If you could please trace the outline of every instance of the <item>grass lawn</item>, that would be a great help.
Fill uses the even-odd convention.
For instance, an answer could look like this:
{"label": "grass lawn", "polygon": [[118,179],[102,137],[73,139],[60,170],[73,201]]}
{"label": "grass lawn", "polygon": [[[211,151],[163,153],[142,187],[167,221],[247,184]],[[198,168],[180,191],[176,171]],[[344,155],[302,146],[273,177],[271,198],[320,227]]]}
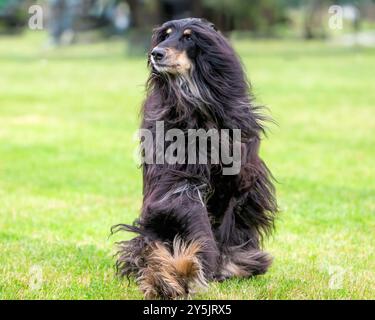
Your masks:
{"label": "grass lawn", "polygon": [[[143,85],[147,76],[144,57],[128,58],[124,56],[125,46],[120,42],[101,43],[47,51],[42,49],[45,38],[41,33],[17,37],[0,37],[0,299],[140,299],[142,295],[134,283],[120,280],[114,274],[114,242],[133,235],[121,233],[108,238],[111,225],[123,222],[130,223],[138,215],[141,202],[141,173],[133,159],[135,143],[133,137],[139,122],[138,111],[144,95]],[[211,284],[207,291],[194,297],[201,299],[375,299],[375,169],[375,89],[374,85],[375,49],[341,48],[317,42],[242,41],[235,43],[247,69],[259,102],[267,105],[278,124],[270,126],[269,135],[262,145],[262,154],[278,181],[278,198],[281,209],[275,235],[264,244],[276,259],[267,275],[247,280],[235,280]]]}

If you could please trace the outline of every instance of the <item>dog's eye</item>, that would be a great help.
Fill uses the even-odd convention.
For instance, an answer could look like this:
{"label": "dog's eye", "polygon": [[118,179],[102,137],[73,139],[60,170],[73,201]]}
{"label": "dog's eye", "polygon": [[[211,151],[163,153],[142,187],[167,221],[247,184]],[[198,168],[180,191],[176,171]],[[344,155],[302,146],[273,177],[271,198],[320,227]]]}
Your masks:
{"label": "dog's eye", "polygon": [[184,34],[183,38],[188,41],[192,41],[192,39],[191,34]]}
{"label": "dog's eye", "polygon": [[173,28],[169,28],[166,30],[165,31],[163,35],[163,40],[167,39],[169,37],[173,30],[171,29]]}

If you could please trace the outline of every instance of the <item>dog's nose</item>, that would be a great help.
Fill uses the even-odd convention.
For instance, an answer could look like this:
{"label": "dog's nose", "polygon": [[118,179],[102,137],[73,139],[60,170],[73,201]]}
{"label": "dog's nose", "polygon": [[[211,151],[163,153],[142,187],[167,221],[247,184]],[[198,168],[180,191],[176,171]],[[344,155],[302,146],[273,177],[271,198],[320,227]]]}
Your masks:
{"label": "dog's nose", "polygon": [[152,50],[151,54],[153,57],[155,61],[160,61],[165,57],[166,51],[166,50],[162,48],[157,48],[157,47]]}

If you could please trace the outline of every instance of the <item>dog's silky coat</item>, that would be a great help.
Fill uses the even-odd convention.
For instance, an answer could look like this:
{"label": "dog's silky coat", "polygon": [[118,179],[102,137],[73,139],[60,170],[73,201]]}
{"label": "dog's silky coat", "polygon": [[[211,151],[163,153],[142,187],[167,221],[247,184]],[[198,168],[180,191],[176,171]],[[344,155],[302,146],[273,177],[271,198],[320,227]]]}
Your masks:
{"label": "dog's silky coat", "polygon": [[[113,229],[131,231],[139,234],[133,240],[119,242],[118,272],[123,276],[134,275],[146,298],[172,299],[185,297],[211,280],[223,280],[232,276],[247,277],[265,273],[271,262],[270,256],[261,250],[262,237],[272,231],[277,208],[271,174],[258,154],[261,136],[264,132],[263,123],[266,119],[253,104],[249,85],[238,57],[224,36],[210,23],[202,19],[191,18],[167,22],[154,30],[149,58],[151,72],[147,85],[147,97],[143,107],[143,128],[155,133],[155,121],[164,121],[165,129],[178,128],[185,132],[189,129],[241,129],[241,169],[238,175],[222,175],[223,164],[143,164],[143,205],[140,218],[132,225],[117,224]],[[165,142],[166,149],[170,142]]]}

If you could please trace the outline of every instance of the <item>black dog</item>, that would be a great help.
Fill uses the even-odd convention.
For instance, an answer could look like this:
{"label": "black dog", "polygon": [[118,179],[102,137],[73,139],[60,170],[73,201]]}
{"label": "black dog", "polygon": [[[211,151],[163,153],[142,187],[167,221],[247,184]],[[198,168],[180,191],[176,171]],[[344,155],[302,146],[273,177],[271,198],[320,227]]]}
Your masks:
{"label": "black dog", "polygon": [[[187,296],[198,285],[204,285],[210,280],[223,280],[232,276],[247,277],[265,273],[271,262],[270,256],[261,250],[262,237],[272,231],[277,208],[271,174],[258,154],[260,137],[264,132],[263,123],[267,119],[259,113],[259,108],[253,105],[249,85],[238,57],[226,39],[211,23],[201,19],[191,18],[167,22],[154,31],[149,58],[149,65],[152,71],[148,81],[148,95],[143,107],[142,127],[155,134],[157,121],[164,121],[165,130],[177,128],[188,134],[188,129],[241,129],[241,160],[239,172],[234,175],[223,175],[225,163],[190,164],[186,162],[171,164],[143,164],[143,206],[141,216],[132,226],[120,224],[113,229],[136,232],[138,236],[132,240],[119,243],[118,271],[122,275],[134,275],[146,298],[172,299]],[[172,142],[165,141],[163,151]],[[153,143],[152,151],[158,147]]]}

